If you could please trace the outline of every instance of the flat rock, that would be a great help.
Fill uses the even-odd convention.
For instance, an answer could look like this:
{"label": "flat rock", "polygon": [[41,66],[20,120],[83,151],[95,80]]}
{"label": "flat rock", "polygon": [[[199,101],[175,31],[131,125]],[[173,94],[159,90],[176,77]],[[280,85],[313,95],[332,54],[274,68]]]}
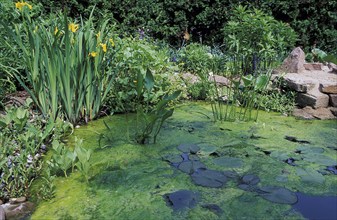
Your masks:
{"label": "flat rock", "polygon": [[218,75],[212,75],[211,77],[210,75],[208,80],[212,82],[214,82],[215,81],[217,85],[224,86],[229,86],[230,84],[229,80],[226,77]]}
{"label": "flat rock", "polygon": [[182,76],[183,80],[187,83],[190,84],[194,84],[200,82],[199,76],[198,78],[197,76],[187,72],[188,73],[183,73]]}
{"label": "flat rock", "polygon": [[334,116],[337,117],[337,107],[330,107],[329,109]]}
{"label": "flat rock", "polygon": [[24,197],[12,198],[9,200],[10,204],[13,204],[22,203],[26,201],[26,197],[22,196]]}
{"label": "flat rock", "polygon": [[286,82],[288,87],[292,90],[299,92],[306,92],[314,88],[315,86],[315,81],[312,79],[308,77],[302,76],[304,77],[300,77],[296,74],[297,75],[291,74],[285,76],[285,80]]}
{"label": "flat rock", "polygon": [[305,69],[310,71],[313,70],[322,70],[322,63],[304,63],[303,65]]}
{"label": "flat rock", "polygon": [[320,84],[319,88],[321,92],[329,94],[337,94],[337,81],[335,82],[326,82],[320,83]]}
{"label": "flat rock", "polygon": [[7,203],[3,205],[2,206],[4,210],[6,215],[6,219],[22,219],[33,211],[34,207],[34,204],[28,201],[26,201],[26,202],[14,204]]}
{"label": "flat rock", "polygon": [[337,112],[335,112],[336,115],[334,115],[334,110],[335,111],[337,111],[337,109],[335,108],[322,108],[314,109],[311,107],[308,106],[301,109],[295,109],[293,112],[293,116],[298,118],[301,119],[319,119],[323,120],[332,119],[336,119],[337,116]]}
{"label": "flat rock", "polygon": [[297,102],[298,106],[303,107],[310,106],[316,109],[319,108],[324,108],[328,107],[329,103],[329,96],[326,94],[322,93],[317,90],[312,90],[308,93],[298,93],[296,97],[296,104]]}

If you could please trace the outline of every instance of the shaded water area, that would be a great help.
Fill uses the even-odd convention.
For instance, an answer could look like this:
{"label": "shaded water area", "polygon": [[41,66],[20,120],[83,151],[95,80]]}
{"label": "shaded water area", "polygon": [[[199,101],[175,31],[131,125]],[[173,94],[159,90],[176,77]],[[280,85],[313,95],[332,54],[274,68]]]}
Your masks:
{"label": "shaded water area", "polygon": [[[298,120],[275,113],[260,112],[258,122],[212,122],[212,113],[209,104],[188,102],[176,108],[172,118],[167,120],[157,139],[157,144],[139,145],[132,141],[136,115],[117,115],[103,118],[77,129],[69,141],[69,146],[72,147],[75,136],[84,139],[84,147],[93,150],[91,161],[93,165],[88,184],[76,171],[67,178],[61,177],[56,178],[56,197],[49,201],[41,201],[30,219],[244,219],[300,219],[333,216],[337,208],[325,208],[318,215],[307,212],[313,203],[325,203],[330,205],[337,201],[337,176],[335,170],[337,163],[337,121],[314,121]],[[100,134],[108,135],[112,141],[101,143],[102,149],[98,143]],[[108,134],[103,122],[104,121],[112,128]],[[39,189],[38,183],[32,188]]]}

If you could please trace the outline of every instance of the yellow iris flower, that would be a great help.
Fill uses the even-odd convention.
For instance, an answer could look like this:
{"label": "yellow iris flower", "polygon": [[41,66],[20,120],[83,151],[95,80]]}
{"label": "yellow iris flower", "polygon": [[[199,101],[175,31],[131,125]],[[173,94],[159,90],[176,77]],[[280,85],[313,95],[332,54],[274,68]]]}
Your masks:
{"label": "yellow iris flower", "polygon": [[32,5],[31,5],[26,2],[22,2],[24,1],[15,3],[15,7],[21,11],[24,6],[27,6],[31,11],[32,9]]}
{"label": "yellow iris flower", "polygon": [[97,39],[98,38],[100,37],[100,33],[99,31],[96,35]]}
{"label": "yellow iris flower", "polygon": [[113,39],[110,38],[109,41],[113,48],[115,45],[115,44],[113,40]]}
{"label": "yellow iris flower", "polygon": [[102,43],[98,44],[101,46],[104,53],[107,52],[107,45]]}
{"label": "yellow iris flower", "polygon": [[89,53],[89,56],[94,57],[98,56],[97,55],[97,52],[93,51],[94,52]]}
{"label": "yellow iris flower", "polygon": [[55,27],[54,34],[55,35],[57,35],[58,31],[59,31],[57,27]]}
{"label": "yellow iris flower", "polygon": [[68,25],[68,29],[72,32],[74,33],[78,30],[79,26],[78,24],[71,23]]}

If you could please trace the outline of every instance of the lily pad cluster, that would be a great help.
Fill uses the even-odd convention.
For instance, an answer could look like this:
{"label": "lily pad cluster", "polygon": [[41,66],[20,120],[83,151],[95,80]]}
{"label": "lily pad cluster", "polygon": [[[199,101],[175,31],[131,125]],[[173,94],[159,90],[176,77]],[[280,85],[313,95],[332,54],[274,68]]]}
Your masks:
{"label": "lily pad cluster", "polygon": [[[233,171],[221,171],[208,169],[200,160],[198,156],[199,155],[200,147],[195,144],[181,144],[176,148],[183,153],[179,155],[167,155],[163,157],[163,159],[179,170],[189,175],[194,184],[205,187],[214,188],[221,188],[229,181],[235,181],[239,189],[255,193],[262,198],[275,203],[286,204],[293,204],[297,202],[297,197],[295,193],[283,187],[271,186],[258,186],[260,179],[259,177],[253,174],[248,174],[241,176],[237,173]],[[212,160],[212,163],[220,167],[232,168],[238,168],[243,166],[243,162],[240,158],[228,157],[217,157]],[[174,210],[178,209],[174,205],[174,203],[178,204],[178,202],[173,201],[177,194],[167,194],[165,197],[166,201],[170,201],[170,205]],[[185,201],[182,203],[191,204],[191,195],[187,194],[184,190],[179,192],[179,197],[184,195],[186,193],[186,198],[181,198],[177,201]],[[212,206],[206,206],[217,214],[221,213],[221,212],[214,203]],[[190,205],[184,205],[184,207],[190,207]]]}

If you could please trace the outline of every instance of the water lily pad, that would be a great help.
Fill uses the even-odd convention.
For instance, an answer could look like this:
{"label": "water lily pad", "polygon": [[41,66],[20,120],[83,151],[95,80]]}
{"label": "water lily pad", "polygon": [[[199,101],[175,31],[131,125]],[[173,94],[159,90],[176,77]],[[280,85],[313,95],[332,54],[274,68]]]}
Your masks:
{"label": "water lily pad", "polygon": [[273,158],[283,161],[284,161],[289,158],[289,157],[288,153],[278,151],[275,151],[271,152],[270,156]]}
{"label": "water lily pad", "polygon": [[190,154],[188,157],[189,160],[195,160],[193,161],[199,160],[199,157],[198,156],[194,154]]}
{"label": "water lily pad", "polygon": [[204,204],[202,205],[201,206],[201,207],[209,210],[219,216],[223,214],[223,211],[218,205],[214,204]]}
{"label": "water lily pad", "polygon": [[205,156],[209,156],[215,153],[216,153],[217,147],[208,145],[204,146],[201,146],[201,148],[199,152],[198,151],[198,155]]}
{"label": "water lily pad", "polygon": [[310,142],[305,140],[300,140],[295,137],[291,136],[285,136],[285,139],[289,141],[294,142],[306,144],[310,144]]}
{"label": "water lily pad", "polygon": [[186,144],[181,144],[176,148],[179,150],[185,153],[189,153],[196,154],[200,149],[200,147],[195,144],[188,143]]}
{"label": "water lily pad", "polygon": [[190,174],[194,173],[197,170],[201,168],[206,168],[206,166],[202,163],[199,161],[185,161],[181,163],[180,163],[178,167],[178,169],[185,173]]}
{"label": "water lily pad", "polygon": [[336,160],[331,158],[327,156],[322,154],[317,154],[312,153],[304,155],[304,160],[307,161],[320,165],[327,166],[334,165],[336,164]]}
{"label": "water lily pad", "polygon": [[296,151],[302,154],[306,154],[313,153],[319,154],[324,152],[324,149],[320,147],[315,147],[305,146],[301,146],[297,148]]}
{"label": "water lily pad", "polygon": [[295,204],[297,201],[297,195],[293,192],[285,188],[274,186],[266,186],[259,188],[259,190],[257,192],[261,197],[267,200],[275,203],[286,204]]}
{"label": "water lily pad", "polygon": [[201,169],[197,170],[199,171],[194,172],[191,176],[192,179],[195,184],[198,185],[206,187],[217,188],[222,187],[227,181],[227,177],[221,172],[213,170]]}
{"label": "water lily pad", "polygon": [[213,163],[219,166],[225,167],[228,168],[238,168],[243,166],[243,162],[240,158],[230,157],[221,157],[213,159]]}
{"label": "water lily pad", "polygon": [[181,155],[171,154],[170,155],[166,155],[162,157],[163,160],[171,163],[179,163],[183,161],[183,157],[182,159]]}
{"label": "water lily pad", "polygon": [[166,194],[163,196],[165,200],[167,205],[171,207],[174,211],[178,211],[186,209],[195,207],[199,200],[200,196],[200,194],[199,193],[187,190],[180,190],[175,192],[167,194]]}
{"label": "water lily pad", "polygon": [[239,178],[239,174],[234,171],[223,171],[223,174],[228,178],[235,179]]}
{"label": "water lily pad", "polygon": [[287,182],[288,180],[288,175],[283,174],[278,176],[275,178],[276,181],[281,182]]}
{"label": "water lily pad", "polygon": [[249,185],[256,185],[260,182],[260,178],[257,176],[252,174],[248,174],[246,175],[241,178],[241,182]]}
{"label": "water lily pad", "polygon": [[303,182],[314,183],[321,184],[323,183],[325,179],[323,175],[312,169],[308,168],[302,169],[304,168],[297,168],[296,171],[297,175],[301,177],[301,179]]}

